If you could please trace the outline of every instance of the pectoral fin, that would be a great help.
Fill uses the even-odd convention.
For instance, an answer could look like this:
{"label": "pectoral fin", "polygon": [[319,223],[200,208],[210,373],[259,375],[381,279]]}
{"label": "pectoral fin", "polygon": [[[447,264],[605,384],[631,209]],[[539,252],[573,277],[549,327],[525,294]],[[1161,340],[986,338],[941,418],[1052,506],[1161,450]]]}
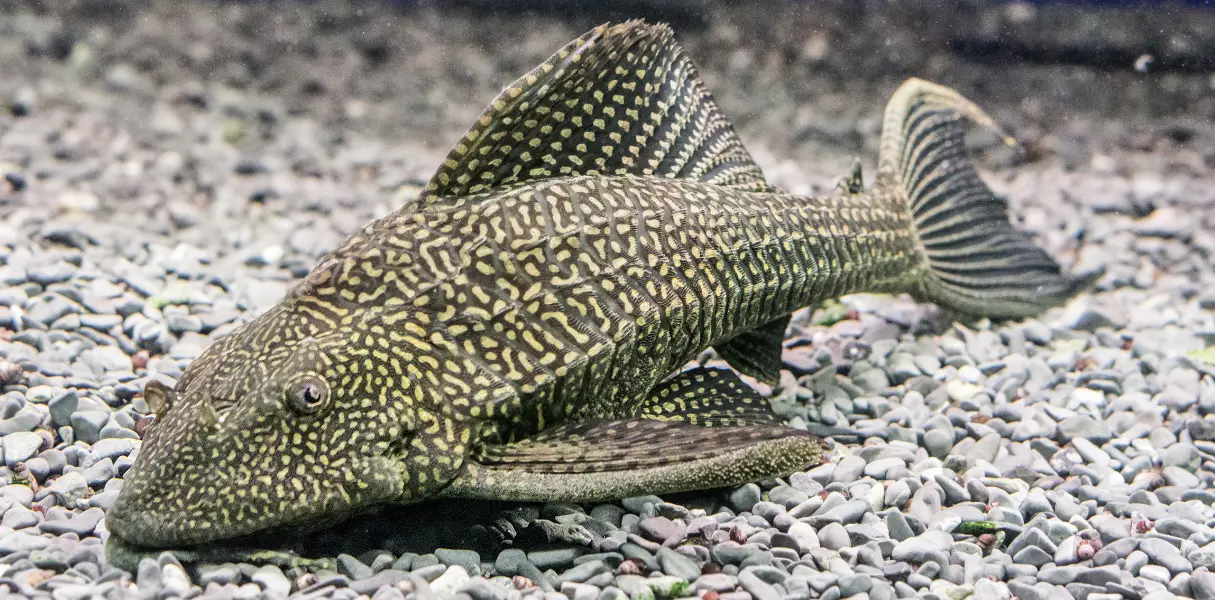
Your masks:
{"label": "pectoral fin", "polygon": [[485,446],[466,461],[463,472],[443,493],[450,497],[532,502],[549,501],[598,502],[645,494],[660,494],[733,486],[755,480],[778,477],[819,464],[825,455],[821,441],[805,432],[775,423],[703,427],[679,420],[634,419],[583,423],[553,428],[517,443]]}
{"label": "pectoral fin", "polygon": [[734,372],[728,369],[697,368],[678,373],[656,386],[649,396],[638,408],[634,416],[646,419],[666,421],[682,421],[694,425],[714,427],[732,425],[780,423],[771,409],[769,401],[743,382]]}
{"label": "pectoral fin", "polygon": [[714,347],[719,356],[740,372],[770,385],[777,385],[780,380],[784,336],[789,324],[790,317],[787,316],[774,320],[756,329],[742,333],[723,343],[716,344]]}

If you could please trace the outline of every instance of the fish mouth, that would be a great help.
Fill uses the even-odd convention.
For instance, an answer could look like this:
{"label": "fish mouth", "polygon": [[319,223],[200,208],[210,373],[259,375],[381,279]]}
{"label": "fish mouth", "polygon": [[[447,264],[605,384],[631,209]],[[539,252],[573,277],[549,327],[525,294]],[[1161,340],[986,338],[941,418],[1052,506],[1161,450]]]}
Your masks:
{"label": "fish mouth", "polygon": [[225,524],[208,520],[192,518],[181,513],[145,506],[144,497],[133,486],[123,491],[106,515],[106,525],[112,538],[118,538],[125,546],[150,550],[163,549],[197,548],[230,540],[240,540],[282,529],[308,530],[329,525],[331,521],[354,513],[330,507],[328,511],[320,512],[308,506],[273,516],[243,523]]}
{"label": "fish mouth", "polygon": [[[276,550],[288,545],[294,537],[325,529],[399,499],[401,482],[382,480],[380,484],[366,487],[334,487],[314,501],[294,497],[283,509],[277,497],[252,494],[245,505],[251,511],[243,516],[231,508],[233,503],[209,502],[206,508],[184,509],[177,504],[160,501],[165,490],[151,485],[137,463],[128,474],[128,481],[105,517],[108,531],[107,554],[112,545],[116,560],[129,569],[137,566],[139,557],[169,550],[184,556],[214,556],[217,549],[232,549],[231,555],[263,550]],[[363,456],[354,460],[360,472],[386,467],[381,456]],[[178,476],[177,481],[193,481],[197,479]],[[229,520],[229,510],[235,517]]]}
{"label": "fish mouth", "polygon": [[[181,531],[144,514],[126,515],[120,512],[118,518],[106,521],[110,531],[105,543],[106,558],[110,564],[121,569],[134,572],[144,558],[154,559],[167,551],[183,563],[250,563],[275,564],[281,567],[335,568],[336,564],[331,559],[306,557],[306,549],[301,542],[317,531],[328,529],[339,529],[345,521],[358,513],[336,518],[336,522],[316,522],[300,524],[284,523],[267,526],[251,533],[234,536],[206,535]],[[375,506],[365,512],[375,512]]]}
{"label": "fish mouth", "polygon": [[[408,505],[379,504],[327,523],[284,524],[266,528],[250,534],[189,544],[150,547],[140,534],[140,519],[120,520],[118,530],[111,529],[105,544],[106,560],[116,568],[134,572],[143,558],[155,559],[167,551],[188,568],[203,564],[273,564],[285,569],[300,567],[310,570],[336,569],[336,556],[344,553],[358,557],[372,550],[386,550],[398,555],[410,552],[417,554],[431,553],[437,548],[465,548],[475,550],[483,556],[492,556],[503,547],[503,538],[494,532],[495,522],[505,510],[519,504],[477,500],[436,499]],[[130,539],[132,531],[138,541]]]}
{"label": "fish mouth", "polygon": [[[403,548],[427,548],[422,554],[444,545],[412,544],[418,540],[463,540],[467,531],[452,536],[468,525],[468,514],[479,514],[476,508],[450,508],[463,505],[449,500],[402,504],[404,480],[382,480],[373,487],[347,488],[348,495],[335,492],[322,502],[293,502],[291,510],[269,514],[255,520],[226,523],[153,504],[156,492],[135,474],[106,515],[106,555],[112,565],[134,572],[142,558],[155,558],[167,550],[183,563],[266,563],[287,567],[335,568],[331,557],[385,547],[385,539]],[[380,455],[359,456],[361,472],[390,472],[394,462]],[[420,537],[412,533],[418,527],[435,530]],[[492,525],[494,519],[487,517],[486,523]]]}

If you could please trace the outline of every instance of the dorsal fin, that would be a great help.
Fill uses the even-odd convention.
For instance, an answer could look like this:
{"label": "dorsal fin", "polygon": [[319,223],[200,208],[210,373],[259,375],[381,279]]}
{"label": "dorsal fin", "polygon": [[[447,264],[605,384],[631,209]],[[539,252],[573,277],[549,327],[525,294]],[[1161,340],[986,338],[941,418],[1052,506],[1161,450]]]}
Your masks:
{"label": "dorsal fin", "polygon": [[457,197],[524,182],[558,176],[631,174],[693,179],[714,184],[757,190],[772,190],[706,89],[667,25],[651,25],[636,20],[614,25],[602,25],[566,45],[544,63],[506,88],[490,105],[450,153],[421,196],[422,207],[438,197]]}

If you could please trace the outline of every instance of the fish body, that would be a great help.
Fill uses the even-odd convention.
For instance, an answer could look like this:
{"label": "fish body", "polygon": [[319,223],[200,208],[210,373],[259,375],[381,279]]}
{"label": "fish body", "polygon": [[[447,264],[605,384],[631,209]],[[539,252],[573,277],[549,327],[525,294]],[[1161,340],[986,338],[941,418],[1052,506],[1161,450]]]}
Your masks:
{"label": "fish body", "polygon": [[876,183],[866,190],[858,172],[828,196],[789,195],[764,180],[666,27],[633,22],[602,26],[574,41],[502,93],[454,148],[421,197],[357,232],[330,254],[274,308],[212,345],[171,389],[151,383],[145,394],[157,416],[107,522],[115,540],[146,548],[208,543],[282,526],[317,526],[383,503],[408,503],[440,497],[583,502],[726,486],[788,474],[823,461],[821,440],[779,422],[763,399],[728,369],[680,369],[710,346],[740,372],[773,383],[779,377],[781,345],[790,312],[852,291],[904,292],[968,313],[1017,318],[1060,303],[1092,279],[1063,276],[1054,261],[1008,224],[1003,205],[978,179],[962,148],[962,118],[994,126],[984,113],[949,89],[914,79],[899,89],[887,107]]}

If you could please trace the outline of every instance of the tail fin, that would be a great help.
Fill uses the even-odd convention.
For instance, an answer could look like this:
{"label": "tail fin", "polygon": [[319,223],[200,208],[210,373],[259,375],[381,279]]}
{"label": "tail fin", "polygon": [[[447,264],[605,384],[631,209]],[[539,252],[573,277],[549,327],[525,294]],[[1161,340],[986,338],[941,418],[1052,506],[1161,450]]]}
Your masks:
{"label": "tail fin", "polygon": [[1095,281],[1100,272],[1073,278],[1062,274],[1059,264],[1009,223],[1005,205],[981,180],[965,154],[963,118],[1000,132],[994,121],[977,106],[949,88],[914,78],[904,83],[892,97],[885,112],[879,162],[879,181],[904,189],[929,269],[916,292],[924,299],[961,312],[994,317],[1016,318],[1033,315],[1063,302]]}

